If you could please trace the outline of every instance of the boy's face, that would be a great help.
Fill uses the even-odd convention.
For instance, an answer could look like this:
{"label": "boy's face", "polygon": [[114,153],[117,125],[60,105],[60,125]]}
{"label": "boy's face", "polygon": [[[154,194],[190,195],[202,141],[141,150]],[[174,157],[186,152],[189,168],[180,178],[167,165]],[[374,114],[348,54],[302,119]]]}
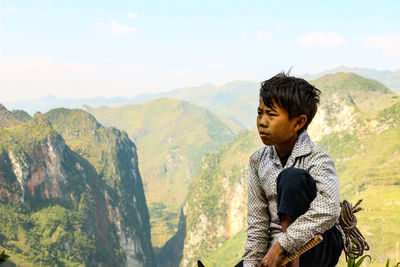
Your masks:
{"label": "boy's face", "polygon": [[[297,138],[297,132],[302,126],[299,129],[299,119],[302,115],[296,118],[289,119],[289,115],[287,111],[280,106],[273,100],[273,109],[267,107],[260,96],[259,103],[257,121],[257,126],[261,140],[266,145],[273,145],[282,149],[291,151],[295,142]],[[304,125],[303,123],[300,124]]]}

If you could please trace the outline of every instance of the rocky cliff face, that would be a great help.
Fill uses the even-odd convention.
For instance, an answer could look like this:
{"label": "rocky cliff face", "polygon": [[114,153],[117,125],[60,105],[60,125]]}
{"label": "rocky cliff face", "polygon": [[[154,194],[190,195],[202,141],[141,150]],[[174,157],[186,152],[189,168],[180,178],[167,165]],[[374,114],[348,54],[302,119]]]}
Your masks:
{"label": "rocky cliff face", "polygon": [[[249,156],[262,145],[255,131],[251,132],[243,131],[230,143],[222,146],[218,151],[205,156],[191,187],[183,209],[183,214],[180,218],[180,225],[185,225],[185,234],[182,238],[181,227],[177,233],[162,249],[172,253],[160,253],[159,262],[168,266],[195,266],[197,260],[206,258],[211,253],[217,249],[226,241],[232,238],[246,226],[247,201],[247,177]],[[183,251],[172,251],[171,247],[183,247]],[[176,262],[176,258],[183,258],[180,262]]]}
{"label": "rocky cliff face", "polygon": [[0,105],[0,128],[6,127],[10,127],[22,123],[13,113],[9,111],[1,104]]}
{"label": "rocky cliff face", "polygon": [[114,126],[126,130],[130,137],[137,144],[140,161],[140,169],[145,186],[146,197],[151,215],[152,231],[152,242],[155,247],[162,247],[167,240],[175,234],[179,218],[179,213],[188,192],[191,183],[201,163],[202,155],[215,151],[222,143],[230,141],[234,136],[230,129],[211,113],[205,109],[184,101],[163,98],[153,100],[141,105],[131,105],[119,107],[104,107],[96,109],[87,109],[105,125]]}
{"label": "rocky cliff face", "polygon": [[377,126],[376,115],[384,108],[396,102],[394,94],[382,84],[376,81],[364,78],[353,73],[338,73],[325,76],[310,82],[322,91],[321,101],[316,115],[308,130],[314,141],[318,142],[325,136],[341,132],[345,132],[355,135],[359,137],[377,131]]}
{"label": "rocky cliff face", "polygon": [[[8,191],[9,199],[20,200],[22,203],[28,201],[27,205],[34,204],[30,202],[48,199],[58,199],[70,203],[72,202],[71,192],[66,189],[68,183],[67,179],[75,180],[81,178],[76,168],[71,170],[67,164],[71,159],[71,151],[67,148],[63,139],[51,127],[44,115],[39,114],[31,121],[24,125],[19,124],[17,127],[1,129],[2,139],[1,145],[2,149],[1,159],[4,164],[2,167],[3,173],[2,178],[4,182],[3,192],[6,192],[7,181],[17,185],[12,191]],[[6,201],[8,198],[1,197],[0,201]]]}
{"label": "rocky cliff face", "polygon": [[[34,118],[23,124],[0,129],[0,205],[1,209],[17,207],[14,216],[23,216],[28,224],[16,220],[20,225],[14,237],[1,230],[0,237],[3,246],[19,256],[13,258],[34,264],[55,265],[62,265],[66,263],[99,266],[155,266],[155,261],[151,244],[149,218],[140,175],[137,164],[136,148],[125,133],[112,128],[108,129],[104,128],[89,114],[76,110],[57,109],[45,114],[36,114]],[[52,214],[66,214],[77,222],[63,226],[68,219],[58,222],[47,222],[49,233],[40,225],[49,220],[48,216],[42,216],[52,208]],[[37,230],[41,236],[28,242],[25,246],[18,245],[24,234],[34,236]],[[3,231],[13,220],[10,214],[1,213]],[[29,246],[44,255],[33,255],[29,251]],[[28,215],[17,212],[22,208]]]}
{"label": "rocky cliff face", "polygon": [[251,154],[263,145],[257,136],[257,132],[252,132],[242,132],[228,145],[223,146],[220,150],[212,154],[207,155],[204,159],[200,170],[197,175],[187,199],[184,209],[187,220],[187,234],[184,243],[183,259],[180,266],[194,266],[197,260],[206,258],[212,252],[220,247],[225,242],[231,239],[241,230],[246,227],[247,201],[247,189],[248,161]]}

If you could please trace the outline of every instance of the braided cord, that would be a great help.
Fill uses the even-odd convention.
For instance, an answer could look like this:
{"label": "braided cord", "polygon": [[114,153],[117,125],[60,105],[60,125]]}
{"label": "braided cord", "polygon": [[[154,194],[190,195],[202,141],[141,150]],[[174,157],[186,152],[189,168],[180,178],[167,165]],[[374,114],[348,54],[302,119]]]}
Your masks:
{"label": "braided cord", "polygon": [[341,208],[340,219],[340,225],[343,231],[345,239],[344,242],[344,249],[346,256],[350,258],[355,259],[363,255],[365,250],[369,250],[369,246],[365,239],[357,227],[356,228],[357,223],[357,219],[354,214],[355,213],[361,210],[361,207],[358,207],[362,200],[361,198],[353,208],[352,204],[345,200],[340,204]]}
{"label": "braided cord", "polygon": [[293,254],[292,254],[285,256],[281,265],[282,266],[284,266],[291,261],[292,261],[309,250],[323,241],[323,239],[322,235],[315,235],[313,239],[308,242],[301,248]]}

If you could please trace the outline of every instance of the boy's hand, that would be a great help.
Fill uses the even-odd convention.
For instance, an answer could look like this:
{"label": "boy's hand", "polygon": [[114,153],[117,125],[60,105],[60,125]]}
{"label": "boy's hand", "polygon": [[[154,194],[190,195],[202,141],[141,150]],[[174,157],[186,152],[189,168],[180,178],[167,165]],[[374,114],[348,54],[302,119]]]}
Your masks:
{"label": "boy's hand", "polygon": [[285,255],[285,251],[278,241],[276,241],[266,255],[262,260],[259,267],[280,267],[282,263],[283,259]]}

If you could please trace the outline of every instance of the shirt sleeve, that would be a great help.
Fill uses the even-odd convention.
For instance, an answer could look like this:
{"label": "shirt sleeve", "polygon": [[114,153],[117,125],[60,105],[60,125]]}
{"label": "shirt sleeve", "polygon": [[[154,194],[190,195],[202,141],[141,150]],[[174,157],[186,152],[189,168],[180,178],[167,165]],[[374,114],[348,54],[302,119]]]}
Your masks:
{"label": "shirt sleeve", "polygon": [[288,253],[293,254],[310,240],[317,234],[321,234],[332,227],[337,220],[340,214],[340,203],[339,184],[333,161],[329,156],[322,151],[318,151],[308,159],[309,165],[308,171],[315,181],[317,190],[315,199],[311,202],[309,210],[294,221],[287,229],[285,233],[280,233],[277,239],[280,244]]}
{"label": "shirt sleeve", "polygon": [[250,159],[249,163],[250,167],[248,182],[248,210],[247,221],[248,225],[247,232],[247,237],[245,245],[245,252],[243,257],[244,267],[258,267],[262,259],[267,254],[269,235],[269,225],[270,217],[268,211],[268,205],[265,193],[260,183],[260,180],[257,173],[259,163],[259,159],[254,159],[253,155]]}

